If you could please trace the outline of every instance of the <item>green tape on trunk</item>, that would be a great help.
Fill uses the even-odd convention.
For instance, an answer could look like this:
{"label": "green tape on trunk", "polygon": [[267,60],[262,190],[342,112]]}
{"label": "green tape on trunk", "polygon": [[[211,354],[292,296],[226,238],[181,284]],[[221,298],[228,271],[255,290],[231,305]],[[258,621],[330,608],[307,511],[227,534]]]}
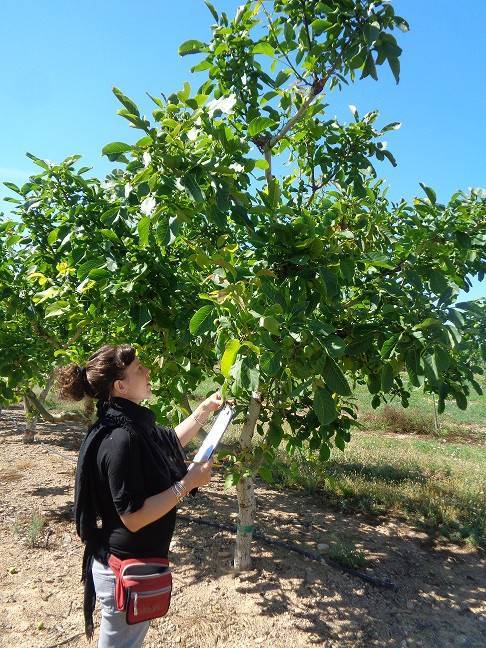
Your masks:
{"label": "green tape on trunk", "polygon": [[237,531],[246,534],[250,534],[252,533],[254,529],[254,525],[250,525],[246,526],[237,525]]}

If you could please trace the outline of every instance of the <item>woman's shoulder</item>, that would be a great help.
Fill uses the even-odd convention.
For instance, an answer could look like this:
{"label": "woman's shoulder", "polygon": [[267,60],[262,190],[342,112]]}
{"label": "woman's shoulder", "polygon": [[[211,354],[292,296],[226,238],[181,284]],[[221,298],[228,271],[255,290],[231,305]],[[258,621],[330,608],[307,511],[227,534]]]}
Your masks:
{"label": "woman's shoulder", "polygon": [[111,424],[112,425],[105,424],[105,434],[104,434],[99,447],[99,453],[106,454],[131,452],[138,442],[138,436],[133,426],[128,420],[127,422],[119,422],[115,425]]}

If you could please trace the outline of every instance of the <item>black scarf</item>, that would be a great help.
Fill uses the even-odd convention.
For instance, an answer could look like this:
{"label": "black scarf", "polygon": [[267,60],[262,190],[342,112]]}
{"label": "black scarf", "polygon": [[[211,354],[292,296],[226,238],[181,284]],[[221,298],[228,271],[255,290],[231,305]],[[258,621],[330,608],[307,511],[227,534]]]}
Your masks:
{"label": "black scarf", "polygon": [[[94,482],[91,471],[96,464],[96,457],[101,441],[115,428],[122,427],[130,431],[138,430],[143,433],[140,437],[143,443],[149,446],[150,450],[171,475],[172,483],[183,478],[188,469],[184,462],[186,456],[177,443],[168,438],[165,450],[154,440],[153,435],[158,433],[154,414],[150,409],[123,398],[113,397],[108,401],[97,401],[97,420],[89,429],[81,445],[78,457],[75,481],[74,514],[77,534],[85,545],[82,566],[81,582],[85,583],[83,604],[86,636],[90,641],[94,633],[93,616],[96,600],[92,571],[93,557],[108,566],[108,551],[101,541],[101,530],[97,526],[98,508]],[[190,493],[195,494],[196,488]]]}

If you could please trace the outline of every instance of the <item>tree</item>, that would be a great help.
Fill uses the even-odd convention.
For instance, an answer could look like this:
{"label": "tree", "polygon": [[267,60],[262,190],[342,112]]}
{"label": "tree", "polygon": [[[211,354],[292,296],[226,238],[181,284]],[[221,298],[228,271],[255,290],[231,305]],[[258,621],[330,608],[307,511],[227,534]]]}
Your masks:
{"label": "tree", "polygon": [[[185,414],[184,398],[205,376],[213,376],[237,402],[237,419],[243,423],[239,453],[229,453],[226,485],[236,484],[239,508],[235,567],[250,567],[250,545],[255,518],[254,474],[271,482],[274,453],[282,442],[290,454],[307,442],[326,461],[334,445],[343,451],[357,420],[352,388],[366,382],[374,408],[397,395],[407,407],[410,383],[462,403],[467,401],[477,363],[459,351],[463,326],[455,301],[459,289],[469,290],[470,276],[484,275],[486,197],[480,190],[456,193],[447,204],[439,204],[433,190],[422,184],[423,195],[411,203],[390,203],[375,170],[376,161],[396,162],[380,138],[399,124],[378,125],[377,110],[361,116],[354,106],[349,125],[328,116],[323,97],[362,77],[376,78],[379,66],[387,62],[398,83],[400,48],[390,31],[409,28],[389,3],[364,0],[244,2],[233,20],[206,2],[214,20],[210,42],[187,41],[179,53],[203,55],[192,70],[208,77],[194,93],[189,84],[170,96],[154,97],[153,122],[141,114],[137,105],[117,88],[113,90],[123,107],[118,111],[141,135],[134,144],[113,141],[102,150],[118,166],[93,195],[66,188],[67,209],[51,212],[42,199],[37,209],[51,222],[53,257],[37,251],[46,268],[62,261],[74,278],[61,293],[68,313],[92,313],[92,330],[98,317],[115,321],[114,334],[134,336],[153,364],[161,366],[155,390],[160,414],[178,419]],[[23,221],[28,203],[38,195],[40,182],[51,188],[56,180],[49,164],[34,185],[26,190],[16,212]],[[474,315],[485,306],[469,303],[464,308]]]}

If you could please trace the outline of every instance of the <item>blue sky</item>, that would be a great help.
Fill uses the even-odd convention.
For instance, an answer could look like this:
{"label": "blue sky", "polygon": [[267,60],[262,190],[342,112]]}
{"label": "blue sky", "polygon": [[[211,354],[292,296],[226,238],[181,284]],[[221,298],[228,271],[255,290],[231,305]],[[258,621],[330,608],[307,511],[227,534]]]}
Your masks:
{"label": "blue sky", "polygon": [[[113,84],[119,87],[149,114],[152,105],[144,93],[170,93],[191,77],[189,70],[198,57],[178,57],[178,44],[190,38],[207,40],[212,19],[202,0],[146,0],[137,4],[131,0],[46,0],[19,0],[3,3],[0,30],[0,76],[2,80],[0,170],[0,181],[22,182],[36,169],[25,156],[26,150],[52,161],[78,152],[100,177],[111,167],[101,156],[101,146],[113,140],[134,141],[135,133],[116,112],[119,105],[111,91]],[[394,0],[396,11],[410,22],[411,32],[396,35],[403,50],[401,80],[397,87],[389,70],[381,69],[379,82],[368,79],[329,97],[329,112],[347,121],[351,118],[347,104],[356,104],[360,113],[379,108],[381,124],[400,120],[402,129],[388,133],[388,146],[399,162],[395,170],[386,162],[377,167],[378,173],[388,181],[391,198],[410,198],[421,193],[419,180],[435,188],[440,200],[445,202],[455,190],[486,185],[486,77],[484,67],[486,3],[481,0],[426,2],[419,0]],[[233,13],[242,0],[212,0],[217,9]],[[486,295],[485,283],[476,282],[467,299]],[[193,88],[201,82],[194,78]]]}

